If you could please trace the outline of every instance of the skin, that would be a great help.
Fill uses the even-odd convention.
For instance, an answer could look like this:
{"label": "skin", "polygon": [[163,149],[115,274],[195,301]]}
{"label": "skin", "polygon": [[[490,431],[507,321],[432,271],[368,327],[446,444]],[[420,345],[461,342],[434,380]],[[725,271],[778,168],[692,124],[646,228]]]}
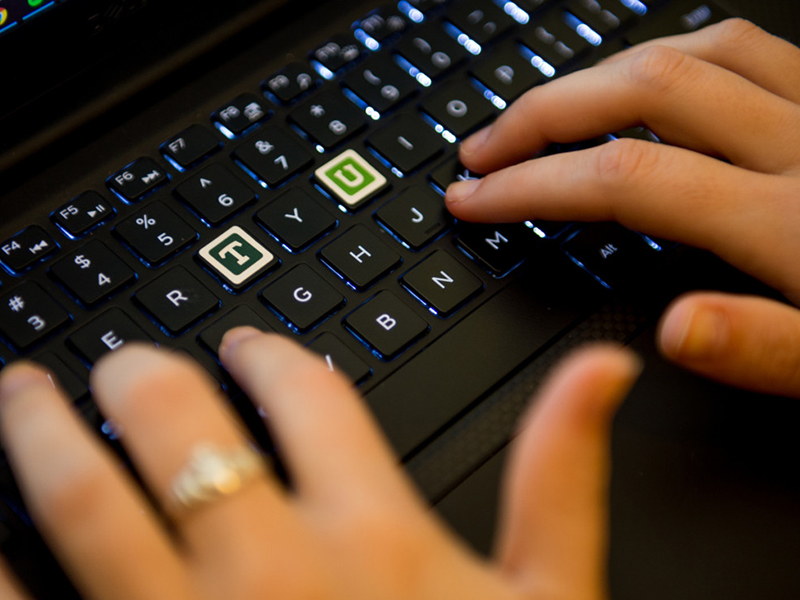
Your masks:
{"label": "skin", "polygon": [[[639,361],[625,349],[602,346],[580,350],[558,367],[539,391],[515,442],[505,482],[498,541],[492,559],[479,559],[434,518],[407,479],[366,408],[346,381],[314,356],[285,338],[242,327],[228,332],[219,351],[223,364],[268,418],[295,485],[289,492],[267,473],[232,495],[189,511],[174,510],[168,488],[197,444],[210,441],[227,448],[247,443],[247,436],[206,374],[185,357],[132,344],[102,359],[91,373],[98,408],[118,426],[122,442],[170,528],[110,451],[93,436],[44,369],[21,361],[0,372],[0,435],[36,524],[81,592],[90,600],[343,599],[599,600],[607,597],[605,575],[610,424],[616,409],[639,372]],[[690,35],[645,44],[583,71],[530,91],[490,128],[462,144],[462,162],[486,178],[452,185],[446,196],[452,214],[465,220],[512,221],[523,219],[616,219],[631,228],[707,248],[800,301],[797,255],[798,150],[791,136],[800,124],[800,51],[742,21],[730,21]],[[663,318],[659,338],[663,353],[687,367],[737,385],[800,397],[800,317],[795,307],[763,299],[704,293],[679,298]],[[564,155],[527,160],[550,141],[575,141],[638,124],[645,124],[672,146],[626,141]],[[26,597],[0,564],[0,597],[18,600]]]}

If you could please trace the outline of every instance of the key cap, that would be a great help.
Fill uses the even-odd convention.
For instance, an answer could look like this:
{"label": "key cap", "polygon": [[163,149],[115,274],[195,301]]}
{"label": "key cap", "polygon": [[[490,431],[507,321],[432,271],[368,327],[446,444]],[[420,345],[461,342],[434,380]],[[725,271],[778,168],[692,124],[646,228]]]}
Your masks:
{"label": "key cap", "polygon": [[393,294],[385,290],[380,292],[347,316],[344,320],[346,327],[358,338],[367,344],[383,360],[391,360],[412,344],[429,330],[428,324],[411,309]]}
{"label": "key cap", "polygon": [[276,312],[287,325],[298,333],[304,333],[320,323],[344,305],[346,299],[309,266],[305,264],[299,264],[261,292],[260,298]]}
{"label": "key cap", "polygon": [[469,53],[443,30],[440,22],[426,22],[416,28],[402,39],[397,45],[396,49],[401,56],[432,79],[437,78],[466,59]]}
{"label": "key cap", "polygon": [[73,402],[79,402],[85,399],[89,396],[89,389],[85,381],[83,380],[71,369],[52,351],[47,351],[34,357],[33,360],[49,369],[55,376],[59,384]]}
{"label": "key cap", "polygon": [[445,251],[440,250],[433,253],[401,277],[401,282],[408,290],[425,304],[432,308],[438,316],[443,317],[449,316],[480,292],[483,288],[483,283],[462,264]]}
{"label": "key cap", "polygon": [[591,47],[589,43],[566,24],[562,18],[563,12],[559,9],[550,12],[544,19],[535,21],[533,27],[529,26],[524,30],[520,40],[535,53],[540,56],[554,67],[559,68],[588,51]]}
{"label": "key cap", "polygon": [[252,94],[241,94],[212,114],[212,120],[223,132],[228,137],[238,136],[269,117],[269,113],[262,99]]}
{"label": "key cap", "polygon": [[134,322],[131,318],[118,308],[111,308],[71,334],[67,339],[68,343],[85,362],[92,365],[108,352],[115,351],[123,347],[127,342],[136,341],[154,343],[152,338]]}
{"label": "key cap", "polygon": [[135,280],[136,274],[131,268],[102,242],[96,240],[92,240],[55,263],[49,270],[49,274],[76,299],[86,306],[93,306],[116,294]]}
{"label": "key cap", "polygon": [[359,22],[359,27],[371,37],[377,41],[381,42],[395,34],[401,33],[407,29],[408,25],[408,19],[393,6],[392,6],[374,10]]}
{"label": "key cap", "polygon": [[243,305],[235,308],[219,319],[212,325],[202,330],[198,336],[200,343],[208,349],[214,356],[218,356],[218,350],[224,336],[227,331],[235,327],[244,326],[250,326],[264,332],[270,332],[275,331],[259,315],[248,306]]}
{"label": "key cap", "polygon": [[473,75],[484,85],[509,103],[515,100],[528,90],[545,79],[544,75],[520,55],[516,42],[509,41],[496,48],[493,53],[476,64],[472,70]]}
{"label": "key cap", "polygon": [[277,267],[280,263],[279,259],[248,232],[238,226],[233,226],[202,248],[198,253],[198,258],[229,287],[235,290],[240,290],[247,286],[255,280]]}
{"label": "key cap", "polygon": [[462,224],[461,230],[456,238],[456,243],[470,256],[493,274],[497,276],[503,276],[520,264],[527,257],[529,249],[533,242],[533,234],[524,224],[481,225]]}
{"label": "key cap", "polygon": [[20,273],[42,260],[57,252],[58,247],[53,239],[40,226],[29,226],[0,244],[0,260],[6,268],[15,273]]}
{"label": "key cap", "polygon": [[627,7],[619,0],[569,0],[565,8],[598,33],[605,36],[613,32],[620,27],[628,24],[635,20],[637,14],[633,12],[635,6],[640,7],[640,14],[646,13],[646,7],[639,2],[638,4],[632,3]]}
{"label": "key cap", "polygon": [[675,0],[657,14],[657,16],[643,21],[628,32],[624,37],[629,44],[636,45],[652,39],[691,32],[721,21],[732,16],[715,4],[704,0]]}
{"label": "key cap", "polygon": [[296,108],[290,113],[289,118],[311,138],[327,150],[357,134],[366,127],[368,122],[366,114],[354,104],[348,100],[338,91],[330,90],[319,93]]}
{"label": "key cap", "polygon": [[176,196],[186,204],[206,222],[213,226],[219,225],[257,199],[256,194],[227,168],[221,164],[215,163],[205,168],[189,179],[175,188],[174,192]]}
{"label": "key cap", "polygon": [[368,228],[361,224],[357,224],[320,251],[320,258],[355,288],[360,291],[369,287],[401,263],[401,256],[375,236]]}
{"label": "key cap", "polygon": [[160,146],[162,153],[175,164],[184,169],[194,166],[220,149],[222,145],[216,136],[208,129],[198,124],[193,124]]}
{"label": "key cap", "polygon": [[233,153],[233,157],[258,180],[271,187],[277,187],[313,163],[313,156],[301,145],[299,141],[277,126],[269,126],[260,131],[258,135],[236,149]]}
{"label": "key cap", "polygon": [[323,357],[329,369],[333,372],[339,371],[344,373],[354,384],[358,385],[367,379],[372,374],[372,369],[337,337],[333,333],[325,332],[308,344],[308,348]]}
{"label": "key cap", "polygon": [[648,245],[642,236],[615,223],[597,223],[585,227],[573,235],[562,244],[562,249],[576,262],[608,287],[622,287],[626,284],[640,280],[641,276],[653,267],[653,262],[657,256],[657,251]]}
{"label": "key cap", "polygon": [[395,107],[417,91],[418,87],[417,82],[406,73],[384,52],[373,56],[345,76],[343,81],[346,86],[376,111],[382,113]]}
{"label": "key cap", "polygon": [[356,41],[351,35],[337,34],[330,39],[324,44],[312,52],[311,57],[321,64],[331,72],[335,72],[352,63],[361,57],[362,51]]}
{"label": "key cap", "polygon": [[106,180],[108,187],[125,201],[130,202],[137,202],[147,195],[168,182],[169,178],[165,170],[150,158],[144,157],[138,159],[116,173]]}
{"label": "key cap", "polygon": [[78,196],[55,211],[51,216],[54,223],[72,237],[79,237],[101,223],[106,221],[114,216],[114,209],[101,195],[93,191],[88,191]]}
{"label": "key cap", "polygon": [[424,100],[421,106],[424,111],[456,136],[461,137],[485,122],[497,113],[496,109],[483,95],[479,93],[465,80],[449,82]]}
{"label": "key cap", "polygon": [[421,185],[415,185],[405,190],[382,207],[375,214],[375,218],[408,246],[414,250],[418,250],[443,233],[452,224],[452,218],[446,208],[443,198],[427,186]]}
{"label": "key cap", "polygon": [[464,0],[455,3],[447,9],[447,18],[459,29],[473,40],[480,44],[484,44],[493,40],[507,32],[516,22],[498,6],[487,0]]}
{"label": "key cap", "polygon": [[297,61],[289,64],[262,83],[262,88],[273,94],[281,103],[287,104],[293,102],[306,93],[314,89],[318,84],[318,77],[316,73],[307,63]]}
{"label": "key cap", "polygon": [[333,196],[335,201],[340,202],[347,210],[356,210],[371,200],[388,187],[388,181],[382,174],[355,150],[350,149],[343,152],[320,167],[314,172],[316,180]]}
{"label": "key cap", "polygon": [[177,265],[134,293],[133,299],[162,326],[172,335],[176,335],[187,329],[218,308],[220,303],[218,298],[214,294],[183,267]]}
{"label": "key cap", "polygon": [[287,191],[254,215],[254,219],[293,251],[300,251],[336,227],[338,221],[302,188],[294,188]]}
{"label": "key cap", "polygon": [[392,120],[389,125],[370,135],[367,139],[367,143],[404,174],[411,173],[442,152],[445,145],[443,138],[419,118],[406,115],[402,115]]}
{"label": "key cap", "polygon": [[160,264],[194,242],[197,238],[197,232],[182,219],[170,208],[161,201],[151,203],[145,208],[118,224],[113,231],[132,251],[151,266]]}
{"label": "key cap", "polygon": [[0,297],[0,333],[19,350],[23,351],[27,350],[62,328],[71,320],[69,313],[35,282],[27,281]]}
{"label": "key cap", "polygon": [[444,192],[450,184],[456,181],[463,181],[480,178],[482,176],[467,169],[461,164],[457,155],[447,160],[439,166],[429,175],[429,179],[440,189]]}

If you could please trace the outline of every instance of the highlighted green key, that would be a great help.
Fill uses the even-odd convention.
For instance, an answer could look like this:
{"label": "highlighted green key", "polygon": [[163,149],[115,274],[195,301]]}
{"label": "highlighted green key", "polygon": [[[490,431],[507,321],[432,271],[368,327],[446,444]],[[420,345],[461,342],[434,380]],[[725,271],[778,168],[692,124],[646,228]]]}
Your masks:
{"label": "highlighted green key", "polygon": [[339,200],[349,208],[353,208],[370,198],[378,191],[384,188],[387,183],[386,178],[359,154],[355,150],[349,149],[316,170],[315,175],[318,181]]}

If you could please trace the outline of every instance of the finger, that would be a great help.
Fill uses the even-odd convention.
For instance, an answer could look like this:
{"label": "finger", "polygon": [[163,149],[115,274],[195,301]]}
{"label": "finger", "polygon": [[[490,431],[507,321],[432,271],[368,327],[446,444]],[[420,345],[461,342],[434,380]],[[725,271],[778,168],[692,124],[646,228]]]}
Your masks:
{"label": "finger", "polygon": [[505,483],[505,504],[501,513],[501,525],[498,549],[501,567],[536,597],[597,599],[606,588],[604,562],[607,551],[607,490],[610,474],[610,432],[612,419],[617,407],[640,371],[638,360],[631,352],[609,347],[596,347],[579,351],[558,368],[538,394],[533,409],[524,421],[524,428],[515,443]]}
{"label": "finger", "polygon": [[800,58],[800,49],[788,42],[770,34],[748,21],[734,18],[704,28],[695,32],[648,41],[609,57],[605,62],[614,62],[627,59],[630,55],[643,49],[658,45],[671,47],[701,60],[712,63],[738,74],[765,89],[795,103],[800,103]]}
{"label": "finger", "polygon": [[[210,444],[223,449],[235,449],[249,444],[246,434],[219,397],[218,389],[194,362],[177,354],[131,345],[102,359],[93,370],[92,383],[99,407],[121,430],[121,440],[143,478],[158,500],[167,508],[174,506],[171,487],[176,476],[183,471],[195,449],[202,445]],[[257,478],[233,494],[194,508],[183,514],[174,515],[181,533],[185,537],[190,555],[203,565],[214,564],[213,569],[203,572],[210,577],[221,572],[238,570],[237,561],[255,545],[269,550],[262,560],[269,561],[269,552],[277,553],[278,549],[264,542],[278,536],[291,537],[294,522],[288,505],[278,486],[265,476]]]}
{"label": "finger", "polygon": [[280,336],[263,334],[251,328],[240,328],[227,333],[220,348],[220,356],[225,366],[252,400],[261,406],[268,415],[276,438],[300,495],[332,501],[352,502],[377,497],[395,500],[409,497],[409,492],[400,473],[400,467],[363,403],[358,399],[348,382],[328,369],[318,357]]}
{"label": "finger", "polygon": [[576,142],[641,124],[646,125],[664,141],[700,152],[725,157],[738,166],[769,173],[781,173],[797,167],[800,162],[800,153],[792,137],[800,124],[800,107],[761,88],[734,73],[665,46],[654,46],[632,54],[625,59],[574,73],[529,91],[503,113],[492,126],[465,141],[461,147],[461,161],[468,168],[480,173],[490,172],[528,158],[551,142]]}
{"label": "finger", "polygon": [[737,267],[775,287],[793,299],[800,299],[800,278],[796,258],[800,249],[796,238],[800,217],[796,208],[797,183],[793,179],[753,173],[683,149],[635,140],[617,140],[592,149],[544,157],[498,171],[478,180],[454,183],[448,188],[446,198],[449,211],[461,220],[488,222],[517,222],[528,219],[597,221],[616,220],[631,229],[710,250]]}
{"label": "finger", "polygon": [[694,293],[677,299],[666,311],[659,328],[659,342],[662,352],[670,359],[701,374],[731,385],[762,392],[800,398],[800,311],[793,307],[761,297],[739,296],[717,293]]}
{"label": "finger", "polygon": [[141,600],[160,597],[190,598],[191,587],[180,559],[147,503],[117,462],[70,409],[62,393],[54,388],[46,372],[37,367],[21,363],[5,368],[0,376],[0,427],[6,451],[34,521],[76,585],[89,598],[116,598]]}
{"label": "finger", "polygon": [[0,597],[4,600],[30,600],[30,597],[24,592],[22,587],[13,575],[6,562],[0,558]]}

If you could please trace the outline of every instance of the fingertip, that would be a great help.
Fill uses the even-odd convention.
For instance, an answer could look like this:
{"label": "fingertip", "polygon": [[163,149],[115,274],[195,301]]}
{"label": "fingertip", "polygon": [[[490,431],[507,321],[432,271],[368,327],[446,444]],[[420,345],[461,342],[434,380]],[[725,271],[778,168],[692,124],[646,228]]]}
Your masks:
{"label": "fingertip", "polygon": [[52,388],[56,387],[52,375],[48,370],[41,366],[27,361],[18,361],[3,369],[0,375],[0,403],[4,403],[10,398],[17,395],[22,391],[33,387],[44,386]]}
{"label": "fingertip", "polygon": [[677,300],[666,310],[659,327],[657,337],[660,350],[666,357],[676,361],[700,360],[712,358],[720,353],[725,346],[730,336],[730,325],[727,313],[719,306],[695,297],[685,297]]}
{"label": "fingertip", "polygon": [[479,154],[489,138],[493,127],[490,125],[475,133],[462,142],[459,150],[461,158],[469,161],[470,158]]}
{"label": "fingertip", "polygon": [[231,357],[236,351],[242,343],[262,335],[265,333],[252,326],[241,326],[230,329],[226,332],[223,337],[218,350],[220,358],[223,362]]}
{"label": "fingertip", "polygon": [[480,186],[482,179],[470,179],[465,181],[458,181],[449,185],[446,191],[445,200],[450,205],[458,205],[472,196],[473,196]]}

